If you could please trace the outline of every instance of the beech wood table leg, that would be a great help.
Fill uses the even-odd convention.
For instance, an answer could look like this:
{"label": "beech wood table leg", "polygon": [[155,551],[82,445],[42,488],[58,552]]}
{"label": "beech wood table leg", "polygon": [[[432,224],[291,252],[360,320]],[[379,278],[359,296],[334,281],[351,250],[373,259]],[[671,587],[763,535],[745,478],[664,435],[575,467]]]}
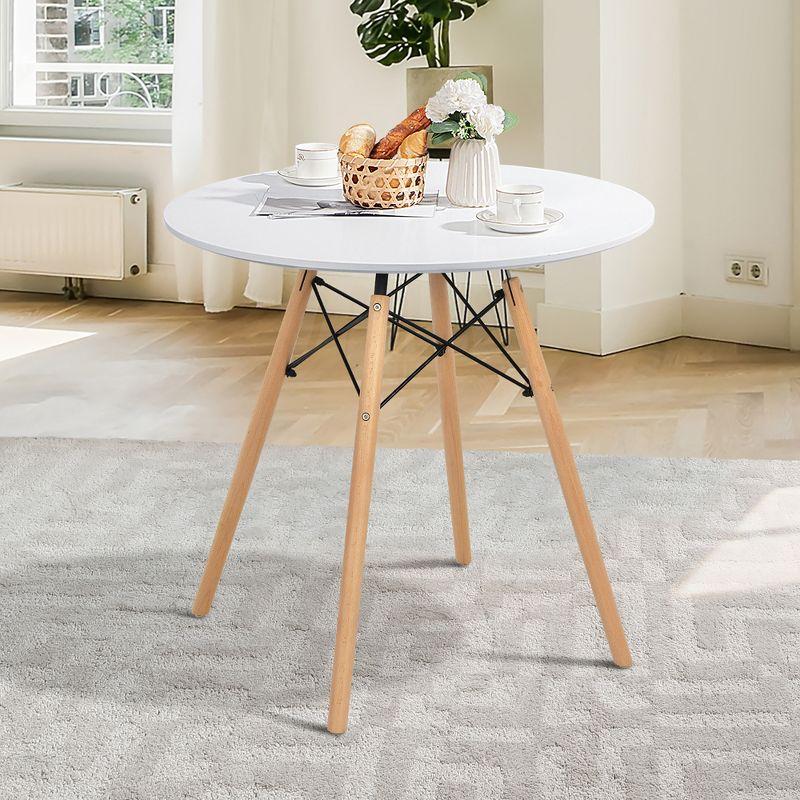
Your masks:
{"label": "beech wood table leg", "polygon": [[614,662],[618,667],[631,667],[632,660],[613,593],[570,444],[566,435],[536,331],[533,327],[519,279],[513,278],[503,283],[519,342],[526,360],[536,402],[573,526]]}
{"label": "beech wood table leg", "polygon": [[285,377],[285,372],[293,351],[311,291],[312,282],[316,275],[315,271],[299,271],[281,324],[259,393],[249,427],[243,441],[234,474],[226,498],[206,564],[193,604],[192,613],[199,617],[205,616],[210,610],[226,560],[252,481]]}
{"label": "beech wood table leg", "polygon": [[367,329],[355,439],[343,560],[338,617],[327,730],[335,734],[344,733],[347,728],[367,531],[371,497],[381,398],[381,388],[388,322],[389,297],[375,293],[371,298]]}
{"label": "beech wood table leg", "polygon": [[[472,560],[460,422],[456,380],[455,353],[449,348],[435,361],[440,399],[442,425],[455,554],[458,563],[465,566]],[[452,335],[452,326],[448,285],[442,274],[429,274],[429,282],[433,332],[442,339],[449,339]]]}

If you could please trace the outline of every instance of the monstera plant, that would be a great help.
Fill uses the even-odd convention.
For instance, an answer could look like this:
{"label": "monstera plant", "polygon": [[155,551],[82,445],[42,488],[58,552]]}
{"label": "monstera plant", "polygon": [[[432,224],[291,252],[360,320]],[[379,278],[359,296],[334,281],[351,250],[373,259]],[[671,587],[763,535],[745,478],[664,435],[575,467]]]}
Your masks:
{"label": "monstera plant", "polygon": [[363,18],[357,29],[362,46],[369,57],[388,67],[417,56],[425,56],[429,67],[450,67],[450,22],[469,19],[478,8],[487,4],[490,0],[353,0],[350,5],[351,11]]}

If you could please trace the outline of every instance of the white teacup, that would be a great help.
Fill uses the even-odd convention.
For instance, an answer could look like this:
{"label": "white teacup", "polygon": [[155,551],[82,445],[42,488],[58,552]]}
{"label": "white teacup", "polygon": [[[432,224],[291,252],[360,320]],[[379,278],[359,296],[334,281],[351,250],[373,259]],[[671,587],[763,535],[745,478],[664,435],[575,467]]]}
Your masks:
{"label": "white teacup", "polygon": [[337,176],[339,170],[338,151],[337,145],[326,143],[305,143],[296,145],[295,150],[297,176],[301,178],[333,178]]}
{"label": "white teacup", "polygon": [[544,191],[542,187],[533,185],[509,184],[497,187],[497,220],[502,223],[511,224],[537,225],[545,223]]}

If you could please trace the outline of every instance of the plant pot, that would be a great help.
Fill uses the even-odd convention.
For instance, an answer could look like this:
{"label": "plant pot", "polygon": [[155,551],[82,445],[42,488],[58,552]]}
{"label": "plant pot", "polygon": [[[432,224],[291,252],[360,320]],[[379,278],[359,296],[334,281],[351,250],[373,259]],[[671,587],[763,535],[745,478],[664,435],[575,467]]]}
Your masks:
{"label": "plant pot", "polygon": [[500,165],[499,152],[495,141],[490,142],[480,139],[454,141],[451,152],[446,188],[447,197],[453,205],[463,207],[485,207],[494,204],[496,197],[496,189],[500,181]]}
{"label": "plant pot", "polygon": [[[471,71],[485,76],[488,84],[487,98],[489,102],[493,102],[493,66],[430,67],[408,68],[406,73],[407,77],[407,105],[409,113],[426,104],[430,97],[434,95],[447,80],[454,80],[465,71]],[[451,143],[445,143],[430,152],[433,157],[448,157]]]}

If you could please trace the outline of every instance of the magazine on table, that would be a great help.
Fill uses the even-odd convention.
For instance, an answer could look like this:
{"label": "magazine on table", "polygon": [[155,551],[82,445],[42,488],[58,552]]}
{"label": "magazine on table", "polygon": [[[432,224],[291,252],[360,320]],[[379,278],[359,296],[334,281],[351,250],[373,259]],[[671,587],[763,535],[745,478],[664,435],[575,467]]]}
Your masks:
{"label": "magazine on table", "polygon": [[438,206],[438,192],[425,195],[420,203],[407,208],[391,209],[370,209],[362,208],[340,198],[331,200],[308,198],[271,196],[267,192],[261,199],[251,215],[275,219],[307,218],[312,217],[370,216],[433,218]]}

